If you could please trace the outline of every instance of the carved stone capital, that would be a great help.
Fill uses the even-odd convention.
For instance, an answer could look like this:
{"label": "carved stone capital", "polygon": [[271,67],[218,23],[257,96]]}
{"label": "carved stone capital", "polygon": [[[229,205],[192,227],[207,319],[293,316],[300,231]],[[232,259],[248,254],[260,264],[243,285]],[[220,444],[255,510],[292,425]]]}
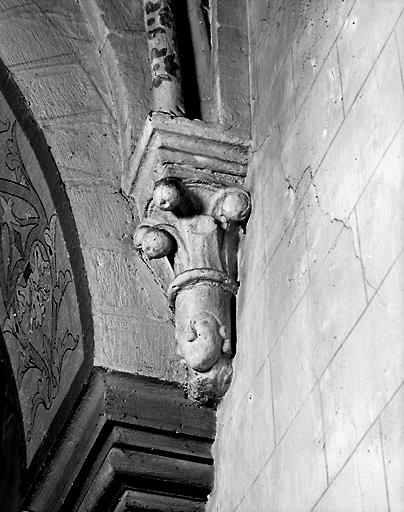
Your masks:
{"label": "carved stone capital", "polygon": [[[243,146],[216,134],[207,130],[207,125],[186,120],[173,120],[171,124],[163,118],[171,130],[162,130],[160,142],[157,147],[150,144],[143,148],[143,154],[133,156],[137,166],[131,183],[126,182],[128,194],[136,199],[141,220],[134,234],[134,246],[148,260],[165,258],[171,269],[171,282],[168,287],[168,298],[175,315],[176,337],[178,350],[189,370],[189,391],[192,398],[202,402],[215,402],[223,396],[229,385],[232,371],[231,360],[234,351],[231,328],[231,299],[237,292],[237,251],[242,227],[249,217],[251,206],[250,194],[243,188],[240,162],[234,166],[234,174],[229,174],[215,168],[215,161],[222,167],[230,165],[235,156],[239,159]],[[171,159],[167,159],[168,144],[164,142],[164,136],[168,136],[172,145],[177,145],[178,149],[171,153]],[[205,162],[204,168],[197,168],[197,160]],[[188,125],[188,134],[177,129]],[[202,128],[206,137],[195,137]],[[160,157],[159,151],[166,155],[163,161]],[[193,144],[193,151],[190,156],[188,149]],[[144,192],[146,183],[148,187],[148,197]],[[161,125],[161,113],[156,120]],[[193,157],[194,165],[188,164]]]}

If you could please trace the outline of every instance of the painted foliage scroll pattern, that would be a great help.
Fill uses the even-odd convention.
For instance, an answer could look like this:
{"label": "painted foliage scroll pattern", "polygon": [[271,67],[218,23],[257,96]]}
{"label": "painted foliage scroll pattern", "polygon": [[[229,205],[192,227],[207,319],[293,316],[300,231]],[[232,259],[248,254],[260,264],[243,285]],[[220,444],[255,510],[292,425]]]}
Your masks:
{"label": "painted foliage scroll pattern", "polygon": [[67,311],[69,307],[69,288],[74,287],[70,268],[60,268],[57,247],[58,236],[62,237],[57,217],[54,213],[48,214],[21,156],[16,121],[0,120],[0,132],[2,143],[6,143],[5,158],[1,165],[0,190],[0,233],[1,237],[0,260],[0,287],[3,303],[3,333],[9,345],[13,344],[17,362],[16,375],[19,388],[29,386],[28,415],[26,430],[27,441],[30,441],[40,409],[47,411],[52,407],[59,392],[67,354],[78,347],[81,335],[70,330]]}

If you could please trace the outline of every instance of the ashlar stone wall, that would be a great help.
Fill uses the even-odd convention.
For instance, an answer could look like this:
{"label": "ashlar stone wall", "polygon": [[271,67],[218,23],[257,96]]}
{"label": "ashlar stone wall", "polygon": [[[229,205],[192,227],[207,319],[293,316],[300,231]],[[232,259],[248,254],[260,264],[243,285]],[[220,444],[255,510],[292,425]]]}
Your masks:
{"label": "ashlar stone wall", "polygon": [[249,0],[249,44],[252,112],[252,153],[248,179],[253,196],[253,211],[241,249],[241,288],[238,299],[238,335],[234,381],[218,412],[218,432],[215,447],[216,480],[208,511],[336,512],[398,512],[404,508],[404,385],[403,297],[404,289],[403,231],[404,7],[403,0],[373,0],[283,1]]}
{"label": "ashlar stone wall", "polygon": [[176,381],[185,381],[184,369],[175,350],[173,320],[162,288],[136,253],[131,239],[137,221],[128,202],[120,192],[120,178],[137,141],[148,112],[151,93],[142,0],[111,1],[107,0],[43,0],[36,2],[25,0],[0,0],[0,57],[26,99],[48,142],[50,152],[56,163],[75,218],[89,284],[94,327],[94,364],[111,369]]}

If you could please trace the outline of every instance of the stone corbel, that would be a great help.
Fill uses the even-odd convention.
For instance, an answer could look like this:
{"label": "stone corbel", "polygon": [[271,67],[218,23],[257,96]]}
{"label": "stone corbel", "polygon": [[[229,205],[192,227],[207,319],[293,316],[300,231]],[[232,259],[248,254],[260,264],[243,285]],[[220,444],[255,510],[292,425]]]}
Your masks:
{"label": "stone corbel", "polygon": [[135,247],[147,259],[166,258],[170,266],[172,278],[167,294],[171,307],[175,313],[175,327],[178,350],[189,370],[189,395],[199,402],[214,402],[221,398],[228,388],[232,372],[231,360],[234,350],[232,339],[231,299],[237,292],[237,255],[240,233],[249,216],[251,205],[250,195],[243,186],[248,151],[243,143],[204,123],[155,113],[150,116],[132,160],[131,173],[123,181],[123,191],[136,200],[141,221],[136,230],[134,238]]}

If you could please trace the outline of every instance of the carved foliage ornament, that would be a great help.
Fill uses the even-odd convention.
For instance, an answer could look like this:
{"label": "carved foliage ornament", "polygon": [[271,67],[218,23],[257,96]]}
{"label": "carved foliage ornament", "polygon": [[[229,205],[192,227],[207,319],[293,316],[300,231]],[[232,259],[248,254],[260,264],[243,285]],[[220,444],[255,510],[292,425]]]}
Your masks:
{"label": "carved foliage ornament", "polygon": [[241,225],[248,219],[251,204],[249,194],[240,185],[230,186],[208,179],[168,177],[156,181],[152,198],[146,208],[144,218],[136,231],[134,239],[135,247],[145,256],[150,259],[167,257],[172,267],[174,278],[169,287],[168,296],[172,308],[175,312],[176,336],[179,354],[184,358],[189,370],[189,389],[191,397],[202,402],[213,402],[222,397],[229,385],[232,371],[230,360],[233,354],[231,331],[231,297],[237,293],[237,251]]}

